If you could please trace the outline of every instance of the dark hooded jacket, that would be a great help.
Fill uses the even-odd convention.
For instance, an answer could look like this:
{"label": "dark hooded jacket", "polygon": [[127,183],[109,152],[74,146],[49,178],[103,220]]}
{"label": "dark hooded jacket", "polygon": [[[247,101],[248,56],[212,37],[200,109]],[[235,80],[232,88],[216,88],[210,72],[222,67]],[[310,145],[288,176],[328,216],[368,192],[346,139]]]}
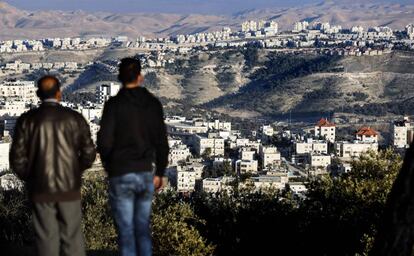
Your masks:
{"label": "dark hooded jacket", "polygon": [[152,171],[154,162],[156,167],[155,171],[156,175],[163,176],[168,162],[168,154],[169,150],[166,129],[164,122],[163,109],[159,100],[146,89],[141,87],[130,89],[121,89],[117,96],[113,97],[107,101],[105,105],[98,135],[98,150],[105,168],[110,177],[123,175],[129,173]]}

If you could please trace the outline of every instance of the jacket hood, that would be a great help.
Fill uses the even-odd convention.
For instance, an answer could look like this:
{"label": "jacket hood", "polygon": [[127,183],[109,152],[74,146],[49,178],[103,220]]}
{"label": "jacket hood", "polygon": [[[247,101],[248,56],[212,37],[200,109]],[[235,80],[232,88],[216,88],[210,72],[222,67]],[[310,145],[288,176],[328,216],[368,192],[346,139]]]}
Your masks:
{"label": "jacket hood", "polygon": [[123,88],[119,91],[118,96],[123,99],[126,100],[131,103],[140,107],[148,105],[151,99],[151,95],[149,91],[146,88],[142,87],[138,87],[134,88]]}

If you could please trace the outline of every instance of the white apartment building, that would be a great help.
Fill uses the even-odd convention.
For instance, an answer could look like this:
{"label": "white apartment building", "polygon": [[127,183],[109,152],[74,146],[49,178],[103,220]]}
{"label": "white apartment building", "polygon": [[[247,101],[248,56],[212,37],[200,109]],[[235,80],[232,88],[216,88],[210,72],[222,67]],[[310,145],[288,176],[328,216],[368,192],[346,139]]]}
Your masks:
{"label": "white apartment building", "polygon": [[195,190],[196,176],[196,172],[192,169],[182,168],[179,166],[177,166],[176,179],[177,177],[177,192],[181,192],[184,193],[188,192],[192,192]]}
{"label": "white apartment building", "polygon": [[203,136],[197,134],[193,136],[194,144],[194,149],[197,155],[203,155],[206,151],[208,148],[210,151],[210,156],[223,156],[224,154],[224,139],[219,137],[217,137]]}
{"label": "white apartment building", "polygon": [[295,22],[293,30],[293,32],[299,32],[308,30],[309,24],[307,21],[304,21],[300,22]]}
{"label": "white apartment building", "polygon": [[79,107],[76,109],[75,110],[82,114],[85,119],[91,122],[91,121],[100,120],[102,116],[103,110],[103,108],[101,107]]}
{"label": "white apartment building", "polygon": [[90,129],[91,133],[91,136],[94,142],[98,141],[97,140],[97,136],[100,129],[100,127],[97,123],[93,122],[89,122]]}
{"label": "white apartment building", "polygon": [[228,183],[231,183],[236,178],[232,177],[219,177],[217,178],[209,178],[203,179],[202,186],[203,191],[209,193],[215,193],[225,191],[230,191],[231,189],[231,185]]}
{"label": "white apartment building", "polygon": [[221,122],[220,120],[216,120],[212,122],[206,122],[205,124],[208,128],[209,129],[217,130],[226,131],[230,132],[232,127],[231,122]]}
{"label": "white apartment building", "polygon": [[242,32],[254,32],[258,30],[259,29],[258,24],[256,21],[250,20],[251,21],[246,21],[242,23]]}
{"label": "white apartment building", "polygon": [[6,142],[0,142],[0,173],[9,169],[10,167],[9,163],[9,159],[10,143]]}
{"label": "white apartment building", "polygon": [[362,26],[354,26],[351,28],[351,32],[354,33],[363,33],[364,29]]}
{"label": "white apartment building", "polygon": [[260,130],[262,135],[265,136],[272,137],[274,134],[274,130],[272,126],[268,125],[263,125]]}
{"label": "white apartment building", "polygon": [[[237,148],[246,147],[252,144],[254,144],[257,142],[251,142],[249,139],[245,138],[236,138],[235,140],[230,142],[230,148],[234,149]],[[254,145],[255,148],[258,148],[259,145]]]}
{"label": "white apartment building", "polygon": [[307,190],[306,185],[302,182],[289,182],[288,184],[291,190],[294,194],[302,194],[307,192]]}
{"label": "white apartment building", "polygon": [[411,40],[414,40],[414,24],[410,24],[406,26],[406,32],[408,36]]}
{"label": "white apartment building", "polygon": [[263,31],[265,34],[265,36],[273,36],[277,34],[278,32],[278,23],[274,21],[267,21],[263,30]]}
{"label": "white apartment building", "polygon": [[240,154],[241,156],[241,160],[254,160],[255,157],[254,157],[256,153],[256,151],[246,147],[247,148],[241,148]]}
{"label": "white apartment building", "polygon": [[241,173],[239,174],[248,173],[257,173],[258,171],[258,161],[256,160],[237,160],[235,164],[236,173]]}
{"label": "white apartment building", "polygon": [[170,134],[190,134],[207,133],[209,128],[203,125],[196,125],[192,122],[188,121],[183,121],[177,122],[175,121],[171,122],[167,120],[166,121],[167,129]]}
{"label": "white apartment building", "polygon": [[103,104],[111,97],[115,96],[119,91],[121,87],[119,84],[111,83],[109,85],[105,84],[103,85],[97,86],[96,91],[96,102],[99,104]]}
{"label": "white apartment building", "polygon": [[323,118],[315,125],[314,132],[315,137],[319,138],[323,138],[330,142],[335,142],[336,134],[336,128],[335,124],[328,121],[327,119]]}
{"label": "white apartment building", "polygon": [[302,155],[303,154],[317,153],[322,154],[328,154],[328,143],[325,141],[316,140],[310,139],[305,140],[307,141],[301,142],[295,142],[295,150],[296,154]]}
{"label": "white apartment building", "polygon": [[0,83],[0,97],[3,97],[8,99],[15,98],[20,100],[26,103],[37,103],[38,99],[36,95],[36,91],[37,89],[34,81],[21,81],[17,80],[19,81],[7,81]]}
{"label": "white apartment building", "polygon": [[330,155],[316,154],[311,154],[310,157],[310,166],[314,168],[319,168],[326,169],[329,165],[330,167],[331,163],[332,159]]}
{"label": "white apartment building", "polygon": [[377,152],[378,150],[378,143],[367,143],[359,141],[356,141],[352,142],[339,142],[335,144],[335,148],[336,154],[338,157],[348,159],[356,157],[358,157],[364,153],[371,150]]}
{"label": "white apartment building", "polygon": [[392,130],[391,132],[393,137],[392,138],[393,146],[397,148],[406,148],[410,145],[413,140],[414,132],[414,127],[411,123],[408,117],[403,117],[405,118],[401,121],[396,121],[392,126]]}
{"label": "white apartment building", "polygon": [[26,103],[22,101],[6,101],[1,104],[0,105],[0,116],[8,115],[13,117],[14,116],[18,117],[19,116],[25,112],[26,112],[30,109],[26,106]]}
{"label": "white apartment building", "polygon": [[186,145],[182,144],[176,144],[170,147],[169,158],[169,165],[173,166],[178,164],[180,161],[184,161],[191,157],[191,153],[189,148]]}
{"label": "white apartment building", "polygon": [[267,175],[255,177],[253,177],[249,179],[247,185],[250,181],[253,184],[256,191],[271,189],[277,189],[281,190],[285,188],[289,180],[287,174],[288,173],[281,173],[277,175]]}
{"label": "white apartment building", "polygon": [[3,136],[12,136],[14,131],[15,126],[17,121],[17,117],[12,117],[3,120],[3,128],[4,126]]}
{"label": "white apartment building", "polygon": [[281,161],[281,155],[279,151],[278,151],[276,147],[272,147],[270,146],[268,147],[264,146],[260,146],[259,154],[260,158],[262,161],[262,166],[263,168],[275,166],[280,165]]}
{"label": "white apartment building", "polygon": [[360,141],[368,143],[378,143],[378,134],[375,130],[370,127],[363,127],[359,129],[356,134],[356,138],[359,142]]}

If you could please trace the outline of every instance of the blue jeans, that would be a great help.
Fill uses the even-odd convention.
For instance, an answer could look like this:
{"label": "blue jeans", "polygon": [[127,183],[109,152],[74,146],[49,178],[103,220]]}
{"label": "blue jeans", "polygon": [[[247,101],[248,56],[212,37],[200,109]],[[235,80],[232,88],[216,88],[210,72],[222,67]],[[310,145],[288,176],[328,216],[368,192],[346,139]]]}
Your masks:
{"label": "blue jeans", "polygon": [[132,173],[117,177],[110,178],[109,183],[109,198],[115,223],[118,233],[118,243],[121,256],[152,256],[152,244],[150,224],[150,219],[152,200],[154,191],[153,176],[152,172],[142,172],[140,173]]}

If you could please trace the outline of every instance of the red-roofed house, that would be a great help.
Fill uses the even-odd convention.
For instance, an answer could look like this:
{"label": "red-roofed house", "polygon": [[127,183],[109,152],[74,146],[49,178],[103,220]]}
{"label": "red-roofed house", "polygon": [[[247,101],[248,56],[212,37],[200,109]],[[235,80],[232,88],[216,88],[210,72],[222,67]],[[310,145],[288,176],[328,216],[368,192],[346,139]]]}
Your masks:
{"label": "red-roofed house", "polygon": [[335,124],[330,122],[326,119],[325,118],[321,118],[317,123],[315,127],[314,133],[316,137],[320,137],[324,138],[328,141],[333,142],[335,142],[336,132],[336,128]]}
{"label": "red-roofed house", "polygon": [[359,129],[356,134],[356,139],[363,142],[372,143],[378,143],[378,134],[375,130],[370,127],[363,127]]}

